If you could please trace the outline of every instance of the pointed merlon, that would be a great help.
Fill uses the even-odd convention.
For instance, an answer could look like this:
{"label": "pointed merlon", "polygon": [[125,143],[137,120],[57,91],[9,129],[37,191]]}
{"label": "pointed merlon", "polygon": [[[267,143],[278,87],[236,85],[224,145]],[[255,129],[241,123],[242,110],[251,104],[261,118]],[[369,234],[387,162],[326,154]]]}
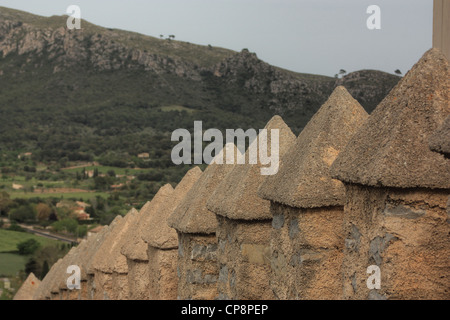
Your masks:
{"label": "pointed merlon", "polygon": [[21,286],[15,295],[13,299],[14,300],[33,300],[33,297],[38,288],[41,283],[41,281],[31,272]]}
{"label": "pointed merlon", "polygon": [[122,246],[121,253],[131,260],[146,262],[148,259],[147,250],[148,246],[142,239],[145,228],[148,224],[150,218],[154,215],[158,215],[163,206],[168,202],[174,191],[174,190],[170,184],[167,184],[162,187],[159,190],[150,203],[149,201],[141,208],[140,213],[141,218],[139,220],[135,220],[135,227],[130,228],[130,229],[125,236],[125,241]]}
{"label": "pointed merlon", "polygon": [[[250,147],[245,154],[246,164],[237,164],[219,185],[215,190],[207,202],[207,208],[216,214],[232,219],[239,220],[265,220],[273,218],[270,212],[270,202],[262,199],[257,195],[257,190],[267,176],[261,175],[261,168],[266,167],[259,161],[255,164],[248,164]],[[296,137],[285,123],[282,118],[278,116],[274,116],[268,123],[265,128],[268,133],[268,137],[271,137],[271,129],[279,130],[279,161],[285,152],[291,148],[295,142]],[[269,138],[267,148],[270,152],[271,141]],[[252,143],[258,143],[259,137]]]}
{"label": "pointed merlon", "polygon": [[450,157],[450,116],[448,116],[444,122],[431,136],[429,140],[429,145],[431,149],[432,150],[436,152],[442,153],[448,157]]}
{"label": "pointed merlon", "polygon": [[283,156],[279,171],[276,175],[268,176],[260,188],[258,194],[264,199],[299,208],[308,208],[334,206],[344,206],[345,191],[343,184],[339,181],[331,178],[330,167],[338,155],[358,129],[367,120],[368,115],[361,105],[352,97],[344,87],[340,86],[336,88],[330,97],[313,117],[298,137],[294,146]]}
{"label": "pointed merlon", "polygon": [[51,282],[54,278],[59,265],[62,261],[62,259],[58,259],[58,261],[54,263],[47,274],[41,282],[33,297],[33,300],[44,300],[47,298],[45,297],[50,297],[50,290]]}
{"label": "pointed merlon", "polygon": [[373,112],[367,121],[354,136],[344,150],[338,157],[331,168],[333,177],[345,182],[370,186],[381,187],[413,188],[417,187],[450,189],[450,172],[447,161],[442,155],[430,150],[429,145],[429,138],[450,114],[449,93],[450,85],[449,61],[438,49],[430,49],[406,75]]}
{"label": "pointed merlon", "polygon": [[67,272],[67,267],[71,264],[68,264],[74,254],[76,253],[77,247],[72,247],[68,253],[64,256],[61,262],[55,272],[55,275],[52,280],[51,278],[50,293],[57,294],[59,294],[60,290],[60,280],[64,275],[68,275]]}
{"label": "pointed merlon", "polygon": [[118,214],[106,229],[105,227],[96,238],[95,244],[89,252],[90,258],[87,262],[85,267],[81,271],[81,280],[87,280],[89,274],[95,274],[95,263],[97,255],[100,255],[100,251],[103,246],[105,242],[108,238],[110,233],[113,232],[116,227],[119,226],[123,218]]}
{"label": "pointed merlon", "polygon": [[[108,235],[103,242],[102,246],[98,249],[98,253],[95,255],[93,265],[95,269],[104,273],[112,273],[117,266],[116,263],[118,263],[117,259],[118,259],[117,253],[121,254],[119,244],[122,236],[125,232],[127,230],[129,221],[133,219],[134,215],[138,213],[135,209],[132,209],[120,220],[114,228]],[[126,266],[126,260],[124,256],[125,262]]]}
{"label": "pointed merlon", "polygon": [[[76,248],[71,257],[66,262],[65,260],[65,265],[66,271],[69,266],[74,265],[80,267],[80,272],[81,270],[81,258],[85,253],[87,249],[88,242],[87,240],[83,240]],[[58,277],[59,288],[62,289],[67,289],[67,279],[70,275],[65,272],[61,273]]]}
{"label": "pointed merlon", "polygon": [[[235,164],[226,164],[228,158],[233,158],[236,164],[239,151],[233,143],[226,145],[204,172],[188,193],[180,204],[168,219],[169,226],[183,233],[198,234],[215,234],[217,227],[217,222],[216,215],[206,208],[206,201],[219,184],[233,168]],[[215,160],[221,158],[220,164],[217,164]]]}
{"label": "pointed merlon", "polygon": [[157,214],[152,215],[146,225],[143,233],[142,238],[147,244],[158,249],[167,250],[178,248],[178,237],[175,229],[171,228],[168,224],[167,220],[168,218],[176,208],[202,174],[201,168],[195,167],[187,172],[186,174],[177,186],[169,200],[165,203]]}

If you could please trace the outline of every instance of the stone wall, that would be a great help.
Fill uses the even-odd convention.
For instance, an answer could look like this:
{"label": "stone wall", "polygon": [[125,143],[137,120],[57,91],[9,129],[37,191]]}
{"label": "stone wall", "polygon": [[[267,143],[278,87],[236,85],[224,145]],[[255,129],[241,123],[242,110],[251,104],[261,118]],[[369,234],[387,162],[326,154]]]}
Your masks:
{"label": "stone wall", "polygon": [[128,271],[128,276],[129,300],[149,300],[149,277],[150,279],[148,261],[142,261],[127,259]]}
{"label": "stone wall", "polygon": [[[345,209],[344,227],[345,241],[343,268],[344,284],[344,299],[441,299],[445,300],[449,298],[450,278],[450,229],[446,207],[449,191],[418,189],[395,189],[366,187],[354,185],[346,185],[347,195]],[[367,268],[372,265],[379,266],[381,274],[381,289],[368,289],[366,282],[369,276]]]}
{"label": "stone wall", "polygon": [[221,216],[217,216],[219,225],[217,230],[218,244],[217,256],[219,264],[219,270],[218,287],[219,299],[259,300],[262,299],[269,300],[275,298],[269,283],[271,270],[270,265],[270,245],[271,221],[254,221],[232,220]]}
{"label": "stone wall", "polygon": [[215,235],[186,234],[182,233],[178,233],[179,244],[178,247],[178,263],[177,267],[178,283],[178,299],[185,300],[212,300],[218,298],[217,288],[218,270],[217,257],[216,253],[217,249],[217,240]]}
{"label": "stone wall", "polygon": [[96,300],[110,300],[113,295],[112,273],[104,273],[100,271],[96,270],[95,273],[94,279],[95,287],[93,299]]}
{"label": "stone wall", "polygon": [[176,270],[177,266],[177,262],[178,250],[176,249],[162,250],[148,245],[148,255],[149,261],[148,265],[149,271],[149,295],[151,300],[177,300],[177,293],[178,279]]}
{"label": "stone wall", "polygon": [[88,277],[87,284],[87,289],[88,299],[86,300],[94,300],[96,290],[95,275],[93,274],[87,274],[87,279]]}
{"label": "stone wall", "polygon": [[81,280],[80,283],[81,288],[80,289],[80,300],[89,300],[89,294],[88,281],[84,280]]}
{"label": "stone wall", "polygon": [[271,241],[271,286],[277,299],[301,299],[305,300],[318,299],[342,299],[342,266],[344,240],[342,227],[344,211],[342,207],[335,207],[312,209],[299,209],[271,202],[271,211],[273,215]]}
{"label": "stone wall", "polygon": [[111,293],[110,299],[113,300],[127,300],[129,296],[128,277],[127,273],[121,273],[113,272],[112,275],[112,285],[113,289]]}

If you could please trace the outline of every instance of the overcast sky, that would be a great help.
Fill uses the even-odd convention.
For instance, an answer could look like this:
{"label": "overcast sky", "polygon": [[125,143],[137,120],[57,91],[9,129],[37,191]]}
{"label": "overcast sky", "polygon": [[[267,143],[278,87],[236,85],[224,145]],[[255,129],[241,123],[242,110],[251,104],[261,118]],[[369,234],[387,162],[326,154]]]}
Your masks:
{"label": "overcast sky", "polygon": [[[257,53],[259,58],[273,65],[299,72],[319,74],[333,76],[342,68],[349,72],[362,69],[376,69],[392,73],[398,68],[405,74],[432,44],[432,0],[232,0],[68,0],[0,0],[0,5],[46,16],[65,14],[68,6],[73,4],[80,6],[82,18],[101,26],[134,31],[153,36],[175,34],[176,39],[204,45],[210,44],[239,51],[244,48]],[[381,30],[369,30],[365,24],[369,16],[366,12],[369,5],[378,5],[381,9]]]}

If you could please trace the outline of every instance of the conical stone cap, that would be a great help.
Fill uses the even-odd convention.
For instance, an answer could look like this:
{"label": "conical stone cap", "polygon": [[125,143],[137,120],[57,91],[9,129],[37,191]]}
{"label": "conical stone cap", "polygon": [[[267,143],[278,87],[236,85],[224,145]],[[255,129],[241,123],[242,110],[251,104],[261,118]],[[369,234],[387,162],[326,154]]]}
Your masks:
{"label": "conical stone cap", "polygon": [[128,269],[126,259],[120,252],[121,247],[120,243],[123,236],[128,229],[130,221],[131,221],[135,218],[133,217],[139,213],[133,208],[119,221],[117,225],[108,235],[105,239],[102,245],[99,249],[94,259],[94,267],[95,269],[104,273],[112,273],[116,268],[118,273],[127,273]]}
{"label": "conical stone cap", "polygon": [[450,116],[448,116],[444,122],[431,136],[429,140],[429,144],[432,151],[438,152],[450,157]]}
{"label": "conical stone cap", "polygon": [[148,245],[142,240],[142,236],[149,223],[150,217],[159,213],[162,207],[167,204],[173,194],[174,190],[169,183],[161,187],[150,203],[148,201],[140,211],[140,219],[135,221],[135,226],[128,231],[126,235],[126,239],[121,249],[121,253],[131,260],[144,262],[148,261],[147,249]]}
{"label": "conical stone cap", "polygon": [[[207,203],[207,208],[218,215],[237,220],[268,220],[272,218],[270,211],[270,202],[262,199],[256,194],[258,189],[267,176],[261,175],[261,168],[267,167],[258,160],[257,164],[250,164],[248,160],[250,157],[250,146],[245,155],[246,159],[246,164],[237,164],[219,185],[212,194]],[[274,116],[268,123],[265,128],[268,133],[267,147],[270,155],[271,143],[271,129],[278,130],[279,134],[279,163],[284,154],[292,147],[295,142],[296,137],[285,123],[282,118],[278,116]],[[252,143],[258,143],[259,137],[258,138]],[[262,147],[258,145],[258,150]]]}
{"label": "conical stone cap", "polygon": [[373,112],[366,123],[353,137],[344,150],[338,157],[331,168],[333,177],[345,182],[370,186],[381,187],[413,188],[420,187],[433,189],[437,188],[450,189],[450,173],[448,161],[443,156],[429,149],[429,138],[450,114],[449,93],[450,85],[449,64],[447,58],[437,49],[430,49],[406,75]]}
{"label": "conical stone cap", "polygon": [[[206,204],[207,200],[211,194],[225,177],[233,168],[236,164],[227,164],[227,158],[234,159],[233,163],[237,163],[237,156],[240,152],[233,143],[226,145],[204,172],[188,193],[180,204],[168,219],[168,225],[182,233],[199,234],[215,234],[217,227],[217,219],[214,213],[207,209]],[[219,164],[217,164],[218,159],[222,159]]]}
{"label": "conical stone cap", "polygon": [[41,283],[41,281],[31,272],[21,286],[15,295],[13,299],[14,300],[33,300],[33,297],[38,288]]}
{"label": "conical stone cap", "polygon": [[300,208],[308,208],[334,206],[343,206],[345,198],[344,185],[331,177],[330,167],[338,155],[345,147],[349,140],[367,119],[368,115],[361,105],[352,97],[344,87],[339,86],[313,117],[298,137],[295,144],[283,157],[279,171],[276,175],[267,176],[258,193],[263,199],[269,200],[293,207]]}
{"label": "conical stone cap", "polygon": [[109,226],[102,229],[98,236],[96,237],[96,241],[94,246],[89,250],[89,254],[90,258],[86,263],[85,269],[82,269],[82,280],[86,279],[87,281],[87,276],[95,274],[95,263],[93,263],[97,260],[96,256],[100,254],[100,251],[106,241],[109,241],[109,236],[112,231],[118,226],[119,226],[121,221],[122,221],[123,217],[118,214],[115,219],[111,222]]}
{"label": "conical stone cap", "polygon": [[187,172],[183,179],[180,182],[175,189],[171,197],[157,213],[150,216],[149,220],[145,227],[142,237],[143,240],[149,245],[156,248],[166,250],[178,248],[178,237],[175,229],[171,228],[168,224],[167,220],[172,213],[181,202],[186,195],[202,174],[201,168],[195,167]]}

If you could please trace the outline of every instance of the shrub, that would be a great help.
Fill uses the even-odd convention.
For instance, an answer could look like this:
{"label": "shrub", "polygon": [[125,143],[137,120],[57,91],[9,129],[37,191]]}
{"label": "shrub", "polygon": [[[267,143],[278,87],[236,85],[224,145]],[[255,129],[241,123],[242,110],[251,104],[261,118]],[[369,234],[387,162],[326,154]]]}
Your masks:
{"label": "shrub", "polygon": [[74,234],[76,233],[78,227],[78,223],[77,221],[73,219],[68,218],[56,222],[52,224],[53,229],[58,232],[64,232],[62,231],[68,232]]}
{"label": "shrub", "polygon": [[10,226],[7,230],[12,231],[20,232],[24,232],[26,231],[15,222],[13,221]]}
{"label": "shrub", "polygon": [[23,222],[32,220],[34,221],[36,217],[35,210],[29,205],[23,205],[19,207],[19,208],[11,210],[10,217],[10,219],[19,222]]}
{"label": "shrub", "polygon": [[17,243],[17,248],[20,255],[29,255],[34,253],[40,246],[39,242],[34,239],[29,239],[24,241],[23,241],[18,244]]}

